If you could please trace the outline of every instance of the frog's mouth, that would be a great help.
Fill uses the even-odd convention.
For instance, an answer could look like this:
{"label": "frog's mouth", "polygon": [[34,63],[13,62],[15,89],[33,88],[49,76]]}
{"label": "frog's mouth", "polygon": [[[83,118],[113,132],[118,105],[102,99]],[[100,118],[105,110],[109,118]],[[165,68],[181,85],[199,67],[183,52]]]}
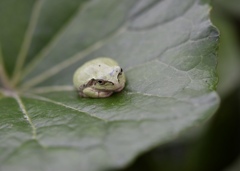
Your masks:
{"label": "frog's mouth", "polygon": [[120,87],[116,89],[103,89],[93,88],[97,91],[99,91],[108,93],[117,92],[121,91],[124,87]]}

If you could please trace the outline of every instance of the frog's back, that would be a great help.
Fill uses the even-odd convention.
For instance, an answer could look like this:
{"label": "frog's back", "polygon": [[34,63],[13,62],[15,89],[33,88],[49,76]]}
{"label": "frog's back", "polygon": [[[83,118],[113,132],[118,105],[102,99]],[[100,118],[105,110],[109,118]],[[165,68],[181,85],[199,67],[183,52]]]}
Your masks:
{"label": "frog's back", "polygon": [[76,70],[74,74],[73,81],[75,87],[78,88],[82,85],[85,84],[86,84],[92,79],[98,79],[102,77],[102,74],[106,73],[104,72],[109,72],[109,68],[114,66],[118,66],[118,63],[115,61],[109,58],[103,57],[99,57],[101,58],[94,59],[87,62]]}

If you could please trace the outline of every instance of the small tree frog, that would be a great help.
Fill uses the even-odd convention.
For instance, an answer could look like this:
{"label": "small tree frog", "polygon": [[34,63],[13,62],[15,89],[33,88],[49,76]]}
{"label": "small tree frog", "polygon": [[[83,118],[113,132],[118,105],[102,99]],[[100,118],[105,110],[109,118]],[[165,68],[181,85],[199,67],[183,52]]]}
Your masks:
{"label": "small tree frog", "polygon": [[78,92],[81,97],[100,98],[108,97],[109,96],[114,92],[119,92],[124,88],[126,80],[124,73],[122,69],[118,64],[117,62],[110,58],[104,57],[99,57],[101,58],[94,59],[85,63],[75,71],[73,78],[73,83]]}

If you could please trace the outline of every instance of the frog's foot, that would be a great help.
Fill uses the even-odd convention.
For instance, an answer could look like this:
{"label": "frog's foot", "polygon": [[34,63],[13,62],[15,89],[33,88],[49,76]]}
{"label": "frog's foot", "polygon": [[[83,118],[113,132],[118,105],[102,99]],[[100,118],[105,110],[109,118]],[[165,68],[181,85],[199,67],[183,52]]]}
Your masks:
{"label": "frog's foot", "polygon": [[89,87],[87,88],[85,88],[81,94],[80,92],[80,96],[84,97],[97,98],[104,98],[109,96],[114,92],[110,91],[101,91],[94,89],[93,89]]}
{"label": "frog's foot", "polygon": [[115,90],[113,91],[115,92],[119,92],[123,90],[124,86],[123,86],[119,88]]}

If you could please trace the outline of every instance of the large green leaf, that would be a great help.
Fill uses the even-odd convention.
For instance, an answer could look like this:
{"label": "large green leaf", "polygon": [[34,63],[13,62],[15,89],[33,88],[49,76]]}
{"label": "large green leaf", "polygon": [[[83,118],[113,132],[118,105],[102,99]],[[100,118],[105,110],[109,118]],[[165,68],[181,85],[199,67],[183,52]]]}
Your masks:
{"label": "large green leaf", "polygon": [[[218,97],[214,90],[217,84],[216,69],[216,50],[218,42],[218,33],[209,20],[209,6],[200,1],[192,0],[179,1],[173,0],[162,1],[158,0],[100,0],[84,1],[76,0],[69,4],[66,0],[36,1],[32,8],[32,16],[15,16],[16,20],[23,17],[29,21],[28,26],[20,37],[24,37],[20,52],[13,50],[18,55],[11,57],[17,60],[16,67],[12,69],[13,76],[8,80],[4,73],[0,74],[2,82],[1,86],[0,109],[0,170],[80,170],[87,171],[123,167],[131,161],[139,154],[153,147],[167,142],[177,137],[183,132],[207,120],[217,109],[219,102]],[[127,77],[127,86],[122,92],[105,99],[95,99],[79,98],[72,87],[72,76],[75,69],[88,60],[99,56],[108,56],[116,59],[124,69]],[[9,13],[15,13],[11,7],[5,9]],[[3,53],[4,61],[12,60]],[[11,47],[2,46],[2,51],[4,52]],[[0,30],[3,36],[6,30]],[[9,16],[2,16],[7,21]],[[3,44],[5,40],[0,37]],[[2,69],[5,65],[0,65]]]}

